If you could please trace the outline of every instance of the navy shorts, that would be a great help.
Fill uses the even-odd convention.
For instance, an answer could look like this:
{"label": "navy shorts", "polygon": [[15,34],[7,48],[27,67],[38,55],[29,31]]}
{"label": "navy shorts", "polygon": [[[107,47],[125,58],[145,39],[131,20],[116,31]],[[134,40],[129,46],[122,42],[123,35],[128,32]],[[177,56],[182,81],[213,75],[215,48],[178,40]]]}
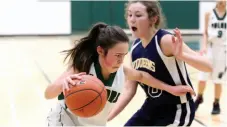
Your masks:
{"label": "navy shorts", "polygon": [[195,101],[191,100],[186,103],[182,104],[166,104],[158,105],[152,104],[152,102],[148,99],[146,99],[146,100],[142,107],[129,119],[125,125],[126,126],[165,126],[169,125],[180,126],[190,126],[192,122],[194,119],[195,113],[195,109],[194,102]]}

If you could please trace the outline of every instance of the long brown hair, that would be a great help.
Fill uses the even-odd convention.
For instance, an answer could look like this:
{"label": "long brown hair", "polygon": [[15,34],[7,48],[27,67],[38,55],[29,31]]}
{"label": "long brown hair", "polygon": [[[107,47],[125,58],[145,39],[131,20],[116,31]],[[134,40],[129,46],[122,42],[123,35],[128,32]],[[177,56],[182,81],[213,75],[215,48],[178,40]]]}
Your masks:
{"label": "long brown hair", "polygon": [[127,35],[120,27],[116,26],[110,26],[104,23],[100,22],[100,23],[95,24],[91,29],[87,36],[79,40],[78,44],[76,44],[74,48],[68,50],[62,51],[67,53],[65,60],[69,57],[70,57],[70,61],[69,62],[71,67],[78,70],[80,72],[84,72],[89,73],[90,67],[92,63],[98,59],[98,54],[96,50],[97,46],[101,46],[104,50],[105,51],[105,55],[107,54],[108,50],[118,43],[129,43],[129,39]]}

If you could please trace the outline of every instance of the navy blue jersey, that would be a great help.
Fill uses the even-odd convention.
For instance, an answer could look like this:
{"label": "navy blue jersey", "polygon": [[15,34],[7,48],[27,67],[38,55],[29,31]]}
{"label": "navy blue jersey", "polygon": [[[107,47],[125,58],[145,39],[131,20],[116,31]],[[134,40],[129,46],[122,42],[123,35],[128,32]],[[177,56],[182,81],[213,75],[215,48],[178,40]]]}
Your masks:
{"label": "navy blue jersey", "polygon": [[[164,30],[160,29],[154,36],[149,44],[144,48],[140,39],[137,39],[134,43],[131,50],[132,56],[132,64],[133,68],[147,72],[157,79],[158,79],[170,85],[179,85],[179,84],[192,86],[186,67],[185,63],[182,61],[175,58],[174,56],[170,57],[165,56],[162,52],[160,46],[160,41],[163,36],[170,33]],[[192,99],[192,98],[189,92],[186,95],[178,97],[171,94],[165,91],[150,87],[141,83],[139,83],[141,87],[142,87],[148,98],[154,102],[154,104],[172,103],[177,104],[184,103]]]}

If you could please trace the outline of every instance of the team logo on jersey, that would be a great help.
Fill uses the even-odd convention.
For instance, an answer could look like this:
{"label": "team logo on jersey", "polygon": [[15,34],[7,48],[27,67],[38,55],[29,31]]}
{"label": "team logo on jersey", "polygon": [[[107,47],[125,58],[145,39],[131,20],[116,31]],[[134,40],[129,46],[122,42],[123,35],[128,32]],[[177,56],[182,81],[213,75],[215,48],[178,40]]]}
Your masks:
{"label": "team logo on jersey", "polygon": [[120,93],[116,91],[107,89],[106,88],[107,92],[107,100],[111,103],[116,103],[120,95]]}
{"label": "team logo on jersey", "polygon": [[226,23],[224,22],[214,22],[216,23],[212,23],[211,25],[213,28],[226,29]]}
{"label": "team logo on jersey", "polygon": [[138,58],[140,59],[136,59],[132,64],[134,69],[135,68],[136,69],[141,68],[145,68],[151,71],[155,72],[155,63],[152,61],[146,58]]}

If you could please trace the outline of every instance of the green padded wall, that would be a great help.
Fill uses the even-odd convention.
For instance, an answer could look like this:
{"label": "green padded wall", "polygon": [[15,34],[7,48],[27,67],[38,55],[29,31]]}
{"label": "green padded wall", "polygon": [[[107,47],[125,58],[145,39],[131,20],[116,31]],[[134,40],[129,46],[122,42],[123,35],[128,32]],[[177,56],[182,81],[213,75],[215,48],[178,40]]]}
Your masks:
{"label": "green padded wall", "polygon": [[125,3],[127,2],[121,1],[111,1],[111,6],[112,4],[111,9],[111,15],[112,19],[111,17],[112,22],[110,23],[113,25],[117,25],[122,27],[125,28],[127,24],[125,19],[124,16]]}
{"label": "green padded wall", "polygon": [[167,22],[167,27],[169,28],[173,28],[178,27],[182,29],[199,29],[199,1],[161,1],[160,3],[162,7],[162,9],[166,18]]}
{"label": "green padded wall", "polygon": [[[107,23],[111,25],[118,25],[122,27],[123,28],[127,28],[126,26],[126,22],[124,16],[124,6],[126,1],[72,1],[71,3],[72,31],[81,31],[88,30],[91,26],[93,24],[99,21],[102,21]],[[164,14],[167,20],[167,27],[171,29],[172,28],[178,27],[182,29],[198,29],[199,27],[199,1],[160,1],[161,5],[163,9]]]}
{"label": "green padded wall", "polygon": [[124,7],[125,1],[71,1],[71,12],[72,22],[72,31],[79,31],[88,30],[91,26],[93,24],[100,21],[107,23],[111,25],[118,25],[122,27],[126,27],[126,23],[124,19]]}
{"label": "green padded wall", "polygon": [[92,22],[91,11],[92,13],[92,5],[90,1],[82,1],[84,2],[76,1],[72,1],[71,4],[71,17],[72,31],[79,30],[84,30],[88,29],[90,25]]}
{"label": "green padded wall", "polygon": [[91,2],[92,6],[92,14],[91,12],[92,22],[91,20],[92,24],[93,24],[97,22],[104,22],[108,24],[112,23],[111,22],[111,14],[110,16],[111,11],[110,6],[111,8],[111,3],[108,1],[93,1],[95,2]]}

